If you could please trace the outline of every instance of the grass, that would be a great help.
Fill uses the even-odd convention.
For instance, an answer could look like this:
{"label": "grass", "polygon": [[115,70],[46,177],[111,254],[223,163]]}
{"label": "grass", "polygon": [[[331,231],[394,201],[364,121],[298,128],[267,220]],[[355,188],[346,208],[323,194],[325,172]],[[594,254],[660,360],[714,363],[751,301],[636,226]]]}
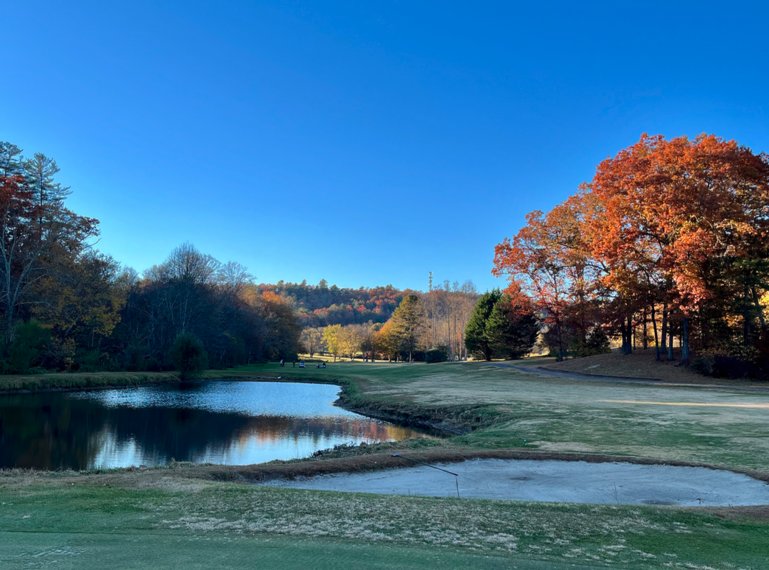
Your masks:
{"label": "grass", "polygon": [[[565,562],[595,566],[695,568],[721,567],[760,568],[769,553],[769,527],[748,517],[724,518],[711,513],[680,509],[551,504],[388,496],[302,491],[173,479],[154,478],[151,486],[127,486],[112,478],[108,484],[84,476],[50,476],[19,484],[6,480],[0,484],[2,500],[0,507],[0,562],[5,568],[36,563],[60,566],[63,562],[79,568],[103,564],[102,554],[115,552],[129,566],[178,566],[181,559],[211,567],[212,559],[223,565],[276,564],[280,567],[297,567],[319,557],[318,567],[365,560],[367,567],[416,567],[428,563],[459,567],[471,564],[484,567],[556,567]],[[220,547],[227,548],[226,558],[215,551]],[[149,542],[158,548],[140,548]]]}
{"label": "grass", "polygon": [[452,425],[474,430],[469,433],[449,440],[446,444],[484,448],[524,447],[543,451],[607,454],[671,461],[700,463],[740,470],[766,470],[769,453],[769,426],[766,419],[769,408],[769,389],[758,389],[750,383],[719,388],[657,384],[635,384],[543,377],[520,370],[483,363],[450,363],[429,365],[341,363],[322,369],[281,368],[277,364],[242,367],[233,371],[208,372],[212,376],[276,378],[339,383],[344,386],[348,406],[373,413],[402,411],[427,423],[444,418]]}
{"label": "grass", "polygon": [[[345,494],[258,487],[241,483],[247,468],[177,466],[166,469],[83,474],[10,472],[0,475],[0,566],[96,567],[107,557],[122,566],[232,566],[327,567],[365,562],[368,567],[422,567],[426,565],[540,568],[576,567],[681,568],[763,568],[769,556],[769,517],[766,509],[706,510],[654,507],[574,505]],[[269,364],[206,373],[209,378],[271,379],[332,382],[343,386],[346,405],[376,414],[406,417],[464,432],[423,450],[412,443],[412,453],[525,449],[527,453],[597,454],[643,460],[704,463],[769,475],[765,460],[769,446],[769,391],[736,385],[725,388],[634,384],[552,378],[495,364],[449,363],[432,365],[337,363],[325,369],[281,367]],[[353,464],[348,451],[312,462],[320,470],[342,468]],[[306,462],[263,467],[288,473],[309,469]],[[115,386],[108,374],[88,381]],[[369,465],[381,464],[373,450],[367,448]],[[388,461],[393,444],[380,449]]]}
{"label": "grass", "polygon": [[0,392],[32,392],[48,390],[62,390],[136,386],[157,383],[179,382],[176,374],[169,372],[102,372],[80,373],[46,373],[31,375],[0,375]]}

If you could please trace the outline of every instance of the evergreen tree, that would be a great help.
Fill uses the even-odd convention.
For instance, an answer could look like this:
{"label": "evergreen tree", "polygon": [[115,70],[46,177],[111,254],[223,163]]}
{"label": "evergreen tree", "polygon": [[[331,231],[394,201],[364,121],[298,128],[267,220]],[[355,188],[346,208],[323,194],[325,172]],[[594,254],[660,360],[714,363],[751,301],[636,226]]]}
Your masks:
{"label": "evergreen tree", "polygon": [[500,291],[496,289],[482,295],[478,300],[465,330],[465,341],[468,351],[488,361],[493,357],[494,353],[492,340],[489,336],[488,326],[488,322],[494,308],[501,297]]}
{"label": "evergreen tree", "polygon": [[515,301],[510,296],[503,294],[494,305],[486,324],[486,331],[492,350],[496,355],[514,359],[518,359],[529,353],[535,343],[538,331],[538,323],[529,303]]}
{"label": "evergreen tree", "polygon": [[519,358],[531,351],[538,331],[537,321],[530,304],[524,296],[518,295],[512,297],[495,289],[482,295],[478,300],[465,332],[467,350],[488,361],[494,357]]}

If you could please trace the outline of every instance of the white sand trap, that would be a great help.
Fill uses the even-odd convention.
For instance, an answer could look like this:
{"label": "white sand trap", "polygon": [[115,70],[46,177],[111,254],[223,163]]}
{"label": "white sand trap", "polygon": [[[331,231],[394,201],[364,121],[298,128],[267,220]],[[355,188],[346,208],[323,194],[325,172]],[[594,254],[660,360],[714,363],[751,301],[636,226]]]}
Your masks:
{"label": "white sand trap", "polygon": [[453,475],[425,465],[421,466],[364,473],[326,475],[290,481],[284,480],[270,481],[269,485],[289,488],[385,494],[457,497],[458,486],[459,497],[531,501],[604,504],[629,504],[703,506],[741,506],[769,504],[769,485],[743,474],[699,467],[683,467],[660,465],[643,465],[619,462],[605,463],[591,463],[580,461],[483,459],[454,463],[441,463],[434,466],[458,474]]}

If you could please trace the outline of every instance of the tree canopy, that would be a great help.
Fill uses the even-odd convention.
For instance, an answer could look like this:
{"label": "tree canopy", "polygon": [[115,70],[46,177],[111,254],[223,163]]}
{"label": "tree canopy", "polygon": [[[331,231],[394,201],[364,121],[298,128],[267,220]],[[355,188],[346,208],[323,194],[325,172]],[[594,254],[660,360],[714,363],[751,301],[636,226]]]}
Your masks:
{"label": "tree canopy", "polygon": [[682,360],[687,363],[691,344],[698,350],[735,351],[737,345],[756,348],[767,329],[760,299],[769,286],[769,165],[766,154],[758,155],[734,142],[704,134],[694,139],[643,135],[640,141],[599,164],[594,178],[569,199],[546,214],[534,212],[527,217],[527,224],[511,239],[506,239],[495,248],[494,273],[509,275],[512,283],[528,294],[544,317],[560,356],[565,355],[570,343],[588,345],[588,337],[598,326],[620,333],[625,351],[630,350],[634,331],[639,322],[652,324],[657,354],[672,353],[674,331],[680,338]]}

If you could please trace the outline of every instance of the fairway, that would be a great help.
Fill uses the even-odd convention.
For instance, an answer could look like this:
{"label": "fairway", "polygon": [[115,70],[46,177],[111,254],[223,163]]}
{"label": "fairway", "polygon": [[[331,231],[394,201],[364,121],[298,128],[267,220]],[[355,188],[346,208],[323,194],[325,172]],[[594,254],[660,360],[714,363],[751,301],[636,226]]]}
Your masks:
{"label": "fairway", "polygon": [[519,447],[542,451],[609,454],[669,461],[691,462],[736,469],[768,470],[765,458],[769,455],[769,422],[765,413],[769,403],[769,385],[746,383],[744,387],[680,386],[657,383],[637,384],[591,380],[588,376],[573,381],[560,376],[544,377],[542,371],[530,372],[492,364],[471,362],[427,365],[341,363],[325,369],[281,369],[277,366],[243,367],[236,375],[279,376],[290,373],[292,378],[340,381],[348,386],[349,402],[353,408],[376,410],[403,409],[421,417],[447,417],[467,426],[480,426],[469,434],[448,440],[447,445],[466,445],[486,448]]}
{"label": "fairway", "polygon": [[207,373],[210,378],[273,379],[340,383],[346,407],[448,429],[446,439],[366,446],[360,450],[343,448],[309,461],[249,467],[175,465],[166,468],[85,473],[39,473],[5,472],[0,479],[0,562],[6,567],[96,567],[107,558],[122,566],[184,566],[333,567],[346,562],[377,568],[442,567],[568,568],[622,566],[632,568],[761,568],[769,555],[769,527],[766,507],[715,510],[646,506],[587,505],[355,494],[259,487],[245,482],[278,473],[369,469],[399,463],[393,452],[416,458],[445,454],[524,453],[529,457],[584,458],[713,465],[769,478],[765,463],[769,430],[765,417],[769,393],[755,386],[722,388],[619,383],[554,377],[483,363],[451,363],[430,365],[337,363],[325,368],[286,369],[271,364]]}

